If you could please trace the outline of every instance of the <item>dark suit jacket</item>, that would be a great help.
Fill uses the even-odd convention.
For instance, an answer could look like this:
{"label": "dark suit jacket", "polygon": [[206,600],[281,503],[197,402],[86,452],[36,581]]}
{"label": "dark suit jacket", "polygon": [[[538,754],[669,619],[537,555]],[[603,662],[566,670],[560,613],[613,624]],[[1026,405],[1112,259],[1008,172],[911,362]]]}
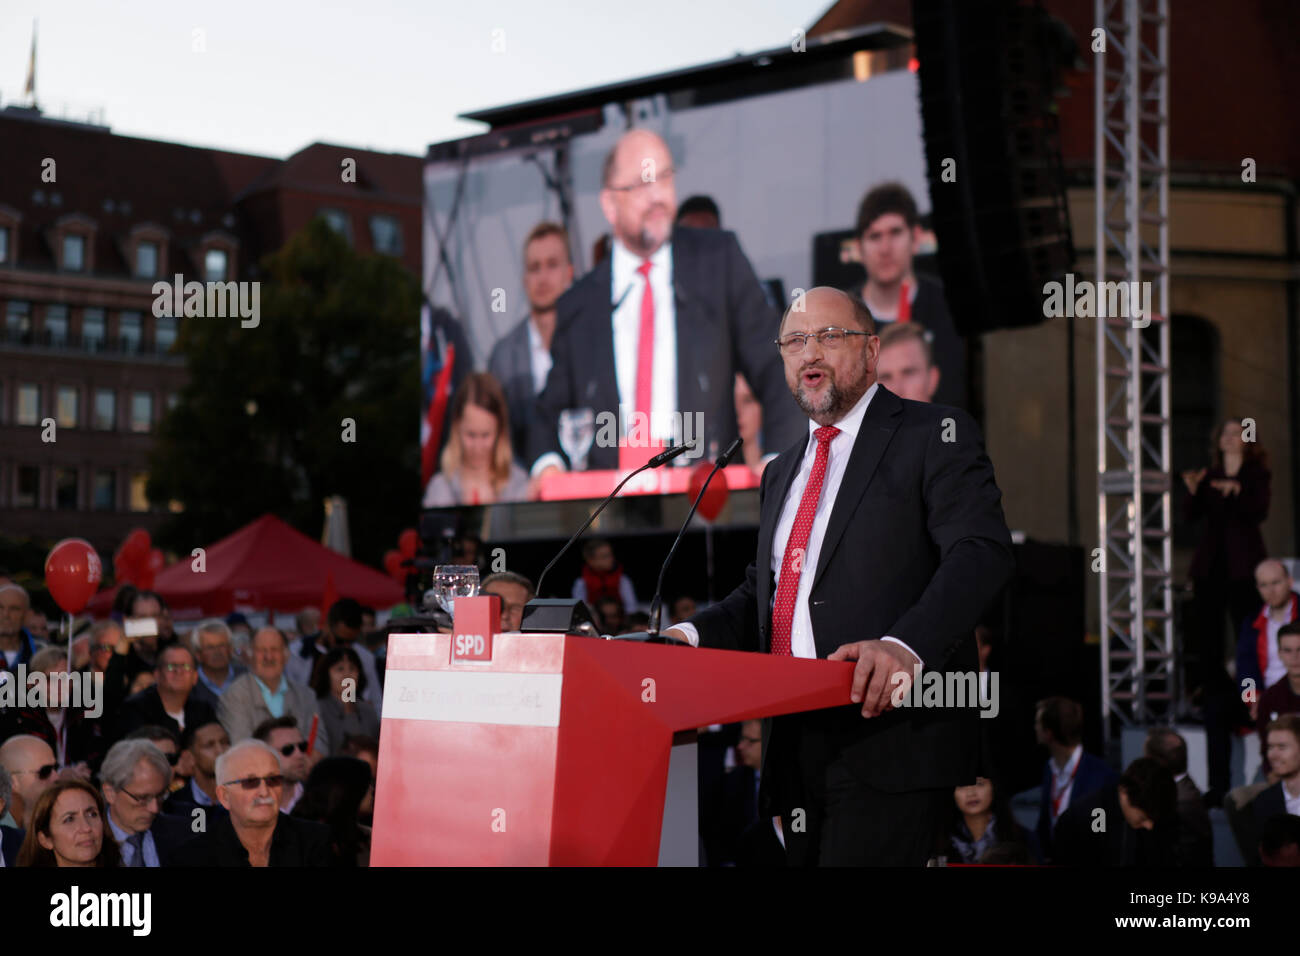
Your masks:
{"label": "dark suit jacket", "polygon": [[1283,785],[1280,781],[1267,788],[1258,795],[1252,803],[1252,809],[1257,833],[1261,831],[1265,823],[1273,817],[1287,813],[1285,798],[1283,791]]}
{"label": "dark suit jacket", "polygon": [[[270,867],[329,867],[331,863],[331,836],[328,826],[280,813],[271,842],[269,863]],[[209,817],[207,831],[189,844],[178,865],[197,867],[249,867],[248,852],[240,842],[228,815],[221,817]]]}
{"label": "dark suit jacket", "polygon": [[[1165,867],[1178,865],[1177,843],[1179,827],[1176,819],[1150,830],[1136,830],[1125,822],[1118,796],[1118,782],[1114,782],[1080,802],[1071,801],[1071,807],[1060,816],[1055,831],[1055,862],[1065,866],[1099,867],[1137,866],[1142,867]],[[1100,832],[1093,830],[1095,810],[1099,808],[1105,811],[1105,830]]]}
{"label": "dark suit jacket", "polygon": [[[99,765],[112,741],[108,736],[104,717],[96,718],[86,717],[84,710],[67,710],[64,715],[67,722],[66,741],[66,765],[86,762],[93,772],[97,772]],[[57,733],[43,708],[6,709],[0,709],[0,743],[16,735],[31,735],[43,739],[57,755]]]}
{"label": "dark suit jacket", "polygon": [[[139,727],[154,725],[166,727],[174,731],[180,737],[182,730],[178,723],[167,714],[156,686],[151,686],[128,698],[122,704],[117,730],[118,740]],[[216,709],[210,701],[210,692],[199,683],[190,693],[184,706],[185,727],[193,727],[217,721]]]}
{"label": "dark suit jacket", "polygon": [[18,828],[0,825],[0,850],[3,854],[6,869],[16,866],[18,855],[25,837],[25,830]]}
{"label": "dark suit jacket", "polygon": [[1180,826],[1178,848],[1181,866],[1213,867],[1213,839],[1211,821],[1201,793],[1189,776],[1176,781],[1177,795],[1177,813]]}
{"label": "dark suit jacket", "polygon": [[531,462],[528,456],[528,439],[537,397],[534,387],[529,328],[530,317],[526,317],[498,340],[493,348],[488,363],[488,370],[502,386],[507,402],[510,425],[511,446],[517,462],[526,469]]}
{"label": "dark suit jacket", "polygon": [[[1118,781],[1120,775],[1102,759],[1084,751],[1082,755],[1065,810],[1079,804],[1107,785]],[[1036,829],[1041,851],[1048,860],[1052,858],[1053,837],[1050,811],[1052,783],[1051,760],[1044,763],[1040,787],[1040,811]]]}
{"label": "dark suit jacket", "polygon": [[[976,421],[959,409],[906,401],[880,386],[866,411],[833,507],[813,577],[809,606],[818,657],[824,658],[843,644],[891,636],[912,647],[930,671],[979,671],[973,626],[1013,573],[1014,563],[998,490]],[[876,789],[896,793],[925,788],[947,788],[974,781],[979,757],[978,708],[899,708],[871,719],[862,718],[860,705],[851,705],[764,721],[760,814],[823,806],[825,767],[841,757],[854,775]],[[722,601],[694,616],[702,646],[769,653],[774,576],[771,560],[775,527],[810,437],[805,435],[764,469],[760,491],[760,525],[756,560],[748,567],[744,582]],[[953,418],[955,441],[944,442],[944,420]]]}
{"label": "dark suit jacket", "polygon": [[[672,239],[673,281],[676,315],[678,411],[703,414],[702,451],[707,458],[720,454],[738,433],[734,400],[734,372],[742,371],[763,408],[763,435],[771,450],[781,449],[800,437],[806,421],[789,393],[779,352],[775,344],[780,315],[772,310],[754,273],[732,232],[676,228]],[[557,303],[557,327],[551,350],[554,364],[535,408],[535,427],[530,434],[529,460],[534,462],[545,452],[561,453],[557,433],[558,413],[567,408],[586,408],[618,415],[619,399],[611,319],[613,308],[612,257],[608,257],[566,291]],[[612,469],[618,466],[618,448],[592,445],[587,462],[591,469]]]}

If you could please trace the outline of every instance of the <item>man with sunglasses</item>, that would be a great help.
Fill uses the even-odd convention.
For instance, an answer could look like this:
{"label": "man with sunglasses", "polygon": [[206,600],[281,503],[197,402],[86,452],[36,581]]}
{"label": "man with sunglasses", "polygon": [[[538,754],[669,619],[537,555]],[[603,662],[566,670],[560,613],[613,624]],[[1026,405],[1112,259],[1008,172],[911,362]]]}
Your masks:
{"label": "man with sunglasses", "polygon": [[173,770],[167,758],[151,741],[141,739],[121,740],[109,750],[100,768],[101,785],[108,812],[109,829],[121,848],[122,865],[129,867],[157,867],[176,865],[177,853],[193,835],[188,819],[163,815],[160,810],[168,795]]}
{"label": "man with sunglasses", "polygon": [[280,799],[280,811],[289,814],[301,798],[311,766],[320,759],[320,753],[308,756],[308,744],[297,724],[296,717],[288,715],[264,721],[254,730],[253,738],[266,743],[279,754],[284,782]]}
{"label": "man with sunglasses", "polygon": [[13,819],[13,824],[23,829],[29,828],[32,813],[39,798],[56,780],[57,765],[54,753],[48,743],[37,737],[24,734],[10,738],[0,745],[0,765],[9,773],[12,780],[11,807],[5,812]]}
{"label": "man with sunglasses", "polygon": [[188,645],[178,642],[165,647],[158,652],[155,670],[155,684],[125,700],[122,705],[117,736],[123,736],[140,726],[155,725],[170,728],[179,740],[186,726],[204,724],[216,719],[216,703],[207,689],[198,684],[198,664],[196,656]]}
{"label": "man with sunglasses", "polygon": [[[697,442],[698,455],[719,455],[735,436],[734,376],[741,371],[763,406],[764,440],[782,449],[801,432],[799,413],[782,383],[780,357],[769,346],[778,319],[733,232],[673,226],[677,206],[674,158],[665,140],[647,129],[634,129],[622,135],[605,158],[599,204],[613,231],[612,254],[566,291],[556,302],[556,329],[551,344],[552,365],[538,400],[529,449],[534,477],[573,466],[561,455],[557,427],[562,410],[587,408],[619,419],[619,446],[599,440],[586,456],[590,469],[614,469],[646,462],[660,444],[689,437]],[[703,435],[675,434],[680,413],[702,415]]]}
{"label": "man with sunglasses", "polygon": [[198,836],[182,853],[182,865],[209,867],[328,867],[331,861],[330,832],[327,826],[281,813],[279,801],[284,779],[278,754],[262,740],[248,739],[234,745],[216,759],[217,798],[229,814],[210,819],[206,832]]}
{"label": "man with sunglasses", "polygon": [[788,387],[809,419],[803,437],[769,464],[762,475],[758,548],[744,581],[730,596],[666,632],[699,646],[856,662],[845,706],[764,720],[759,801],[764,816],[780,815],[790,865],[924,866],[952,801],[952,789],[975,781],[980,747],[978,701],[924,701],[925,706],[899,706],[923,667],[951,688],[955,678],[979,673],[974,626],[1013,573],[1014,562],[998,490],[977,423],[961,409],[902,400],[876,381],[879,342],[869,308],[855,296],[822,286],[794,301],[772,346],[783,358]]}

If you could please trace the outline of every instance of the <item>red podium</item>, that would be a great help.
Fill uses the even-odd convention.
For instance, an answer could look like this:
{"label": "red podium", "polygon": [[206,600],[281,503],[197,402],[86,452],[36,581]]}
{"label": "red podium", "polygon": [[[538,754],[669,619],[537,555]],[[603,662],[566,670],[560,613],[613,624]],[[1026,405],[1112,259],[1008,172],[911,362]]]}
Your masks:
{"label": "red podium", "polygon": [[371,860],[376,866],[656,865],[674,734],[708,725],[847,704],[854,664],[551,634],[490,633],[477,641],[459,633],[466,620],[485,620],[488,597],[457,601],[457,634],[392,635],[388,648]]}

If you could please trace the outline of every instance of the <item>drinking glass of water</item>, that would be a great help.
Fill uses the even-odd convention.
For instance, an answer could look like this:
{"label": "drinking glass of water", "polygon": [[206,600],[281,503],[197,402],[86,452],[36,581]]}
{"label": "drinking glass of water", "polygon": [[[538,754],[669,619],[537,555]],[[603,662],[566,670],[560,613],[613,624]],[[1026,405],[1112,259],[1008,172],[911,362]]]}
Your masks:
{"label": "drinking glass of water", "polygon": [[580,408],[561,410],[559,417],[559,441],[575,471],[585,470],[587,466],[587,456],[595,436],[595,412],[590,408]]}
{"label": "drinking glass of water", "polygon": [[476,566],[442,565],[435,567],[431,591],[440,606],[454,618],[454,604],[457,597],[476,597],[479,587],[479,572]]}

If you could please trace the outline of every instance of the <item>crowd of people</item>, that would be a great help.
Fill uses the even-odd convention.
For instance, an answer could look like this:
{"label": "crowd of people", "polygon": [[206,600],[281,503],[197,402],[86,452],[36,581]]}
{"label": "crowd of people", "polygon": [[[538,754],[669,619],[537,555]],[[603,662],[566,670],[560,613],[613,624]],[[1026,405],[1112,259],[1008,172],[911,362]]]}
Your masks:
{"label": "crowd of people", "polygon": [[[718,205],[708,196],[691,196],[678,206],[672,155],[658,135],[637,129],[621,138],[604,164],[600,204],[612,230],[597,247],[593,270],[576,278],[569,236],[560,223],[540,221],[524,240],[522,281],[529,311],[494,344],[484,371],[472,371],[465,337],[451,328],[455,319],[439,311],[446,338],[458,342],[457,375],[447,377],[429,407],[446,407],[433,473],[425,478],[424,507],[443,507],[536,499],[542,476],[576,468],[605,469],[638,465],[664,444],[697,437],[707,458],[715,457],[738,433],[744,440],[743,462],[756,471],[799,436],[799,414],[784,384],[779,355],[772,341],[782,306],[755,274],[733,234],[723,231]],[[904,186],[890,181],[871,187],[858,205],[855,245],[867,279],[850,291],[867,303],[882,333],[880,383],[902,397],[962,406],[966,404],[965,346],[948,311],[940,284],[912,268],[923,232],[916,200]],[[562,410],[583,408],[620,415],[619,448],[599,448],[583,461],[572,461],[559,442],[557,423]],[[701,321],[711,330],[687,368],[675,340],[699,335]],[[684,435],[676,413],[699,411],[704,419],[703,435]],[[632,414],[643,414],[649,430],[638,438]],[[642,174],[648,163],[660,173],[648,179]]]}

